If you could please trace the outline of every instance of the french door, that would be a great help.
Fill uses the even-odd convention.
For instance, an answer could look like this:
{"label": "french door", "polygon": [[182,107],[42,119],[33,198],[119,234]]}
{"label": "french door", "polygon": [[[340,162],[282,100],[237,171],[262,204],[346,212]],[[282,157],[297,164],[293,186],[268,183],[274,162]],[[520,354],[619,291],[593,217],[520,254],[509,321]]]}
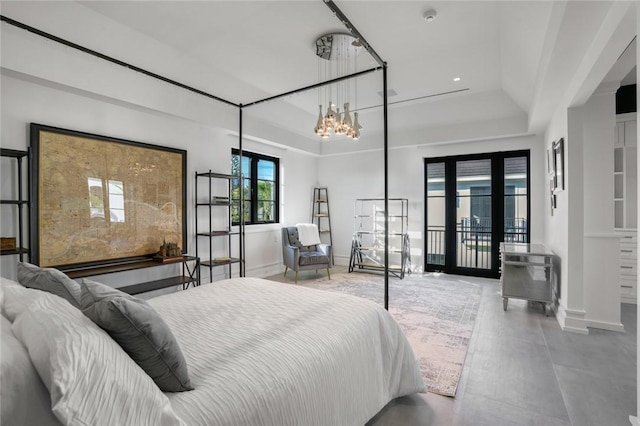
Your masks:
{"label": "french door", "polygon": [[454,274],[493,277],[499,277],[499,243],[503,241],[529,243],[530,228],[529,177],[529,150],[425,159],[425,271],[441,271]]}

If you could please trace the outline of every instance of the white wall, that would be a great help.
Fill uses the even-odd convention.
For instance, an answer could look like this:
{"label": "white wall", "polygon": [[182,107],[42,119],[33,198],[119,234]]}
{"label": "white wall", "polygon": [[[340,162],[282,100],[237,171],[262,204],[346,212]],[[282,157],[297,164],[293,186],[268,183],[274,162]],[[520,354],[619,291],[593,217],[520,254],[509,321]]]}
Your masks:
{"label": "white wall", "polygon": [[[545,190],[547,183],[544,171],[546,166],[542,145],[542,138],[528,135],[519,137],[489,138],[472,142],[445,144],[427,144],[421,145],[419,140],[414,141],[415,146],[389,149],[389,198],[407,198],[409,202],[409,229],[412,253],[412,265],[415,271],[422,271],[424,263],[423,259],[424,201],[424,158],[457,155],[529,149],[531,154],[531,241],[536,242],[544,241]],[[322,186],[327,186],[330,196],[334,252],[336,257],[336,263],[348,264],[353,230],[354,201],[359,198],[384,198],[383,163],[383,152],[379,150],[360,153],[352,153],[320,157],[318,170],[319,182]],[[391,134],[389,140],[393,140],[395,135]]]}
{"label": "white wall", "polygon": [[[86,92],[41,80],[23,79],[24,75],[4,72],[1,78],[2,96],[1,137],[2,147],[23,150],[28,147],[28,125],[32,122],[153,144],[187,149],[187,229],[188,252],[194,253],[194,172],[210,170],[229,174],[231,147],[237,146],[237,138],[230,136],[227,130],[175,116],[164,112],[120,102],[111,98],[97,97]],[[280,158],[282,171],[283,201],[281,208],[281,218],[292,222],[308,221],[311,195],[316,178],[316,157],[270,146],[264,143],[246,140],[243,148]],[[247,275],[266,275],[280,270],[281,260],[279,225],[248,226],[246,242]],[[101,280],[116,286],[159,277],[167,273],[161,267],[138,273],[119,274],[100,277]],[[15,277],[16,258],[12,256],[2,256],[1,260],[2,276]],[[11,168],[4,166],[1,171],[3,197],[11,190]],[[4,209],[2,235],[9,236],[13,234],[11,222],[6,229]],[[208,253],[208,245],[200,243],[199,254],[205,257]],[[214,273],[220,275],[227,269],[217,268]],[[229,126],[235,125],[235,119]]]}

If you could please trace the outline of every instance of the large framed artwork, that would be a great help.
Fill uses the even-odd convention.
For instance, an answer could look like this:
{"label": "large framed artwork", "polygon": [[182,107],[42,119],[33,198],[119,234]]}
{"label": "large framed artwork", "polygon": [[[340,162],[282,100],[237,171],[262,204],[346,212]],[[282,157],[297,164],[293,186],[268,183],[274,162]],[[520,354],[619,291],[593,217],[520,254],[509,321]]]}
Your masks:
{"label": "large framed artwork", "polygon": [[565,183],[564,182],[564,139],[560,138],[559,140],[553,143],[553,162],[554,170],[555,188],[555,192],[559,192],[564,190]]}
{"label": "large framed artwork", "polygon": [[105,264],[128,259],[147,257],[157,253],[162,241],[178,243],[183,253],[186,249],[186,151],[182,150],[58,128],[32,123],[30,127],[31,161],[30,165],[31,231],[32,262],[44,267],[56,267]]}

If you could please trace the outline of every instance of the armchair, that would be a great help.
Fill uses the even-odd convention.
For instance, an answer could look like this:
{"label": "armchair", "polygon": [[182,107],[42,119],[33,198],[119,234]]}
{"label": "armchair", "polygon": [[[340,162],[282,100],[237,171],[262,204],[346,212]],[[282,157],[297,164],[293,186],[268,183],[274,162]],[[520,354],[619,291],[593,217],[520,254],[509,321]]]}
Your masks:
{"label": "armchair", "polygon": [[285,266],[284,276],[286,277],[287,272],[289,268],[295,271],[295,281],[297,284],[298,272],[302,270],[321,269],[326,268],[329,280],[330,279],[331,255],[331,246],[327,244],[320,244],[308,246],[303,246],[300,242],[299,237],[298,228],[294,226],[282,228],[283,262]]}

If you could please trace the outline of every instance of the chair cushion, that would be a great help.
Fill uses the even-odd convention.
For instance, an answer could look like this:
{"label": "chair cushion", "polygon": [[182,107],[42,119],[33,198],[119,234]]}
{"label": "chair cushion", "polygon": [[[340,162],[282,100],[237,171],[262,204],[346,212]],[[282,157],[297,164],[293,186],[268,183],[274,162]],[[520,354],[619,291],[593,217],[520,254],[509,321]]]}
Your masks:
{"label": "chair cushion", "polygon": [[305,251],[300,253],[299,264],[300,266],[313,265],[321,265],[325,268],[329,263],[329,258],[324,254],[320,252],[314,251]]}
{"label": "chair cushion", "polygon": [[[298,227],[287,227],[287,233],[290,245],[299,248],[301,253],[304,252],[315,252],[317,249],[315,245],[309,246],[303,246],[299,239]],[[303,265],[302,260],[301,258],[300,264]],[[321,262],[315,262],[315,261],[311,263],[323,263]]]}

